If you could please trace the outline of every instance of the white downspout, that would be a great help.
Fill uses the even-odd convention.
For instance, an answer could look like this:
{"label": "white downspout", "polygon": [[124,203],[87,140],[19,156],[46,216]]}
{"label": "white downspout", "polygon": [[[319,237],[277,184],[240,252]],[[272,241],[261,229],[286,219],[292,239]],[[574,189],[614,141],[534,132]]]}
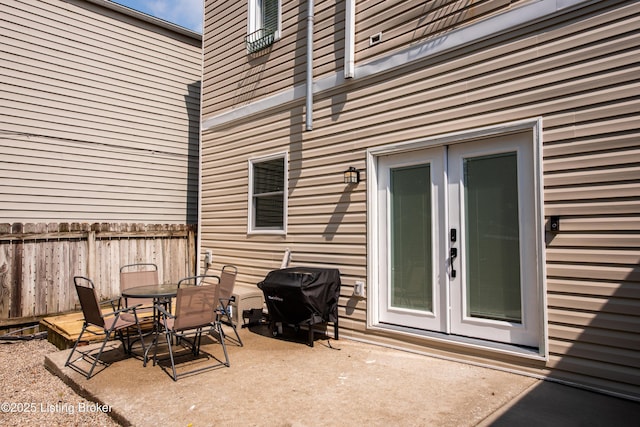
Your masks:
{"label": "white downspout", "polygon": [[355,78],[355,4],[356,0],[345,0],[345,25],[344,72],[344,79]]}
{"label": "white downspout", "polygon": [[307,27],[307,49],[306,92],[306,130],[311,131],[313,127],[313,36],[314,14],[314,0],[308,0]]}

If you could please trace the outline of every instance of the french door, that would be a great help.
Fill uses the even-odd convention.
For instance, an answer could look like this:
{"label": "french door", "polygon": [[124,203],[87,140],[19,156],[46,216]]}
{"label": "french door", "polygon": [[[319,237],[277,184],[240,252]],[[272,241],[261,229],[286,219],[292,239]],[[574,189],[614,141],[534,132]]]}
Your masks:
{"label": "french door", "polygon": [[539,346],[540,311],[536,236],[533,146],[530,133],[526,132],[379,156],[377,185],[378,211],[377,233],[379,270],[378,319],[380,323],[532,347]]}

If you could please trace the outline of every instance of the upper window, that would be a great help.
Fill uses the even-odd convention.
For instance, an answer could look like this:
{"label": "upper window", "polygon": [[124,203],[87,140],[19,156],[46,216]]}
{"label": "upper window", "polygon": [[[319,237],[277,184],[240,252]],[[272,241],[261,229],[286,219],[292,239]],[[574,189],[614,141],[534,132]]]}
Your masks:
{"label": "upper window", "polygon": [[287,157],[285,153],[263,158],[249,160],[249,180],[250,184],[249,195],[249,232],[286,233],[287,177]]}
{"label": "upper window", "polygon": [[280,0],[249,0],[249,11],[248,34],[246,38],[246,44],[249,52],[254,52],[269,46],[280,37],[280,12],[281,8],[280,4]]}

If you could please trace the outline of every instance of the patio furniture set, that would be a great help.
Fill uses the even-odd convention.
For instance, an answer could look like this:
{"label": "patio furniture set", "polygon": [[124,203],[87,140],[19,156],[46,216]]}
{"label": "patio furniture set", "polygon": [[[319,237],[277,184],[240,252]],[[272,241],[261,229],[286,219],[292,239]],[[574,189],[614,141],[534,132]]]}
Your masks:
{"label": "patio furniture set", "polygon": [[[158,348],[161,335],[165,337],[168,354],[167,360],[171,362],[171,376],[175,382],[179,377],[223,366],[230,366],[222,324],[232,327],[238,345],[243,345],[235,324],[230,315],[230,304],[234,301],[233,292],[237,271],[235,266],[225,264],[219,276],[209,274],[186,277],[173,284],[159,284],[156,264],[143,263],[126,265],[120,269],[121,297],[107,301],[113,310],[106,312],[102,311],[94,283],[91,279],[81,276],[74,277],[74,283],[84,317],[82,329],[64,365],[84,374],[89,379],[98,363],[106,365],[101,359],[106,343],[113,337],[120,338],[125,354],[132,355],[133,343],[139,343],[142,349],[143,367],[148,363],[151,348],[154,367],[162,359],[158,359]],[[210,332],[223,349],[224,361],[209,355],[218,362],[177,374],[176,357],[190,355],[194,358],[199,358],[203,332]],[[77,347],[85,333],[105,335],[97,353],[93,350],[82,351]],[[150,322],[152,340],[147,345],[141,325]],[[88,361],[91,365],[87,372],[80,367],[79,360]],[[80,354],[73,360],[74,353]]]}
{"label": "patio furniture set", "polygon": [[[121,297],[109,301],[112,310],[104,313],[101,309],[94,283],[91,279],[81,276],[74,277],[74,282],[84,317],[82,329],[65,364],[83,374],[89,379],[98,363],[108,364],[100,360],[107,341],[113,337],[119,337],[126,355],[133,355],[133,343],[140,343],[144,368],[151,357],[154,367],[160,360],[168,360],[172,363],[170,376],[177,382],[178,377],[223,366],[230,367],[225,339],[229,338],[240,346],[243,344],[231,312],[231,304],[235,301],[234,288],[238,269],[232,265],[225,265],[219,275],[205,274],[182,278],[175,284],[159,283],[156,264],[143,263],[126,265],[120,268]],[[257,286],[263,293],[267,308],[270,330],[274,337],[283,334],[283,326],[291,326],[297,331],[301,326],[308,330],[307,344],[313,348],[315,325],[332,322],[334,327],[334,338],[338,340],[338,304],[341,283],[339,270],[330,268],[294,267],[271,271]],[[223,360],[207,353],[217,363],[209,363],[202,367],[177,373],[175,360],[177,356],[199,357],[203,333],[209,332],[221,346],[224,354]],[[105,335],[97,354],[93,350],[81,351],[77,348],[85,333]],[[163,335],[166,342],[167,357],[158,359],[158,348]],[[150,325],[152,340],[146,344],[141,324]],[[89,370],[83,370],[76,362],[82,360],[91,363]],[[235,338],[224,334],[223,324],[232,328]],[[76,352],[80,355],[73,359]]]}

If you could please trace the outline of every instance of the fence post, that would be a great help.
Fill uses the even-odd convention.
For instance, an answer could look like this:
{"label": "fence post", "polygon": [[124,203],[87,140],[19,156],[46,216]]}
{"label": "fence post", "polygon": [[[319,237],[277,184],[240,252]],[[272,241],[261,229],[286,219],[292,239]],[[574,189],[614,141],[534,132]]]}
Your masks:
{"label": "fence post", "polygon": [[193,275],[199,274],[198,265],[198,260],[196,259],[196,255],[197,251],[196,244],[195,227],[188,225],[187,228],[187,250],[188,274]]}
{"label": "fence post", "polygon": [[88,231],[87,238],[87,277],[91,278],[92,280],[96,280],[95,276],[96,268],[96,231],[92,229]]}

